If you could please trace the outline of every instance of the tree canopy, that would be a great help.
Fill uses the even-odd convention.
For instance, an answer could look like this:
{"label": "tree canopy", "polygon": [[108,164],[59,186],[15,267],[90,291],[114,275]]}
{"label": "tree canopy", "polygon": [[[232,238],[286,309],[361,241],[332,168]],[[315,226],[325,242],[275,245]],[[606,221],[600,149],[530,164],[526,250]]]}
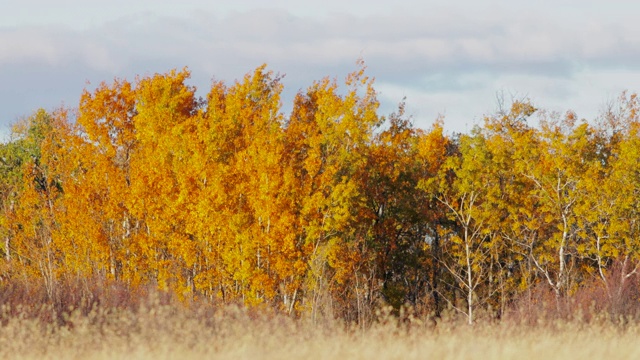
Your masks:
{"label": "tree canopy", "polygon": [[[217,302],[271,308],[293,315],[330,315],[363,322],[381,305],[410,306],[419,311],[439,313],[446,308],[458,309],[471,323],[478,308],[499,316],[508,306],[534,288],[547,287],[559,304],[583,287],[600,284],[612,300],[620,298],[626,281],[632,281],[640,264],[640,146],[637,96],[623,94],[614,108],[592,122],[578,121],[575,114],[548,115],[527,101],[514,101],[509,109],[490,116],[469,134],[446,135],[440,118],[427,130],[415,128],[402,103],[394,114],[380,116],[374,82],[362,64],[341,83],[325,77],[296,95],[290,115],[282,112],[280,77],[262,66],[232,84],[214,82],[205,98],[197,98],[195,88],[186,84],[190,74],[187,69],[101,85],[83,93],[76,113],[39,111],[15,126],[13,140],[0,146],[0,267],[2,279],[28,278],[42,283],[51,298],[58,296],[60,282],[89,278],[132,286],[154,286],[185,299],[202,298]],[[541,119],[537,127],[528,122],[534,115]]]}

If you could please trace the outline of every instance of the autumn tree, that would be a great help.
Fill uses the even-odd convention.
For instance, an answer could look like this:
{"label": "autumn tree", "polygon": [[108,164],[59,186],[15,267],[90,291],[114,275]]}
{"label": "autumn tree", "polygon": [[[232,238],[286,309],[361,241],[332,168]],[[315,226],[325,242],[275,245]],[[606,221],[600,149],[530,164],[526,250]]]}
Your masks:
{"label": "autumn tree", "polygon": [[3,246],[2,250],[7,263],[11,261],[14,234],[12,230],[12,224],[17,204],[21,198],[24,187],[23,177],[25,168],[33,162],[39,162],[41,158],[41,145],[45,137],[50,130],[50,119],[51,115],[41,109],[31,116],[20,121],[13,126],[11,140],[6,143],[0,145],[0,228],[2,232]]}
{"label": "autumn tree", "polygon": [[[374,84],[361,61],[343,84],[326,77],[296,94],[290,114],[282,114],[282,77],[261,66],[233,83],[214,81],[203,98],[189,82],[188,69],[102,84],[83,92],[77,110],[39,111],[16,126],[12,140],[0,146],[0,247],[2,279],[39,282],[53,302],[59,297],[61,281],[106,285],[116,282],[132,288],[152,286],[186,300],[203,299],[220,304],[235,303],[271,309],[294,316],[337,317],[365,325],[374,317],[376,307],[390,305],[397,310],[405,305],[439,315],[445,300],[473,323],[482,309],[499,318],[524,294],[537,287],[550,290],[558,304],[594,279],[602,285],[614,307],[622,306],[623,293],[640,267],[639,148],[638,96],[623,94],[619,102],[594,123],[579,121],[572,111],[560,116],[539,111],[527,101],[518,101],[490,116],[469,134],[446,135],[441,118],[429,129],[416,129],[402,104],[396,113],[380,117]],[[537,112],[539,125],[528,123]]]}
{"label": "autumn tree", "polygon": [[77,118],[73,131],[67,138],[60,155],[68,165],[68,177],[65,183],[65,214],[61,234],[78,251],[68,251],[79,256],[74,259],[68,259],[68,267],[85,276],[98,276],[126,282],[130,281],[137,264],[129,264],[127,257],[131,250],[132,230],[134,222],[130,209],[126,207],[126,202],[131,193],[131,156],[135,148],[136,141],[132,117],[136,116],[134,84],[123,80],[117,80],[111,85],[102,82],[92,93],[85,91],[80,100]]}
{"label": "autumn tree", "polygon": [[492,190],[486,200],[490,205],[494,216],[489,226],[496,237],[496,245],[493,249],[488,271],[490,292],[496,291],[499,296],[493,299],[491,305],[501,314],[507,310],[507,305],[523,291],[531,288],[536,281],[535,267],[529,258],[529,244],[537,235],[538,227],[537,198],[530,195],[533,190],[533,185],[521,171],[522,162],[537,144],[538,131],[528,122],[537,110],[528,100],[516,100],[507,108],[502,106],[494,115],[486,116],[482,133],[486,139],[485,143],[491,159],[488,170],[494,180]]}
{"label": "autumn tree", "polygon": [[289,184],[291,195],[296,199],[294,204],[298,243],[303,258],[308,265],[305,289],[308,305],[314,317],[320,311],[332,312],[331,308],[357,314],[355,318],[360,316],[359,303],[363,300],[370,274],[362,266],[366,252],[363,248],[364,236],[356,233],[358,216],[364,204],[365,197],[357,177],[363,170],[366,163],[366,149],[372,139],[373,130],[379,125],[380,119],[377,114],[378,103],[371,79],[365,76],[363,67],[347,77],[345,84],[347,88],[346,94],[341,94],[335,81],[325,79],[312,85],[306,92],[297,95],[285,132],[288,156],[286,162],[294,171]]}
{"label": "autumn tree", "polygon": [[610,107],[591,130],[595,156],[589,164],[582,184],[585,194],[576,205],[576,214],[582,240],[578,248],[579,254],[592,262],[594,270],[604,286],[613,307],[617,309],[623,305],[623,292],[630,277],[637,273],[639,267],[638,226],[637,222],[638,212],[635,199],[638,193],[638,145],[638,100],[635,94],[628,96],[623,93],[617,104],[617,108]]}
{"label": "autumn tree", "polygon": [[445,231],[441,245],[446,256],[439,261],[452,277],[455,287],[465,294],[465,310],[451,300],[451,304],[467,316],[469,324],[473,324],[479,288],[485,280],[489,255],[493,246],[493,238],[488,225],[491,219],[485,200],[488,191],[492,189],[490,185],[492,180],[485,171],[490,168],[490,158],[486,150],[483,137],[479,134],[460,137],[459,155],[449,157],[442,168],[438,177],[422,183],[422,187],[426,189],[432,188],[437,190],[437,200],[446,207],[447,216],[453,226]]}
{"label": "autumn tree", "polygon": [[61,111],[52,115],[40,110],[17,130],[24,135],[23,140],[30,157],[22,166],[22,189],[19,200],[14,205],[10,220],[9,230],[13,235],[11,247],[15,256],[11,259],[12,265],[20,269],[24,277],[41,279],[49,299],[55,301],[58,296],[58,279],[65,270],[62,266],[64,254],[56,236],[59,229],[59,215],[62,210],[61,200],[63,195],[63,177],[60,172],[62,159],[54,154],[61,145],[65,134],[68,130],[65,111]]}
{"label": "autumn tree", "polygon": [[[404,117],[404,111],[402,103],[399,112],[391,115],[385,129],[376,135],[368,152],[366,169],[363,173],[367,198],[367,208],[360,216],[360,222],[369,226],[362,230],[372,235],[366,246],[370,247],[376,258],[375,266],[371,266],[372,275],[381,282],[380,292],[386,301],[397,309],[406,303],[411,303],[415,306],[426,286],[423,276],[426,256],[424,239],[426,231],[423,215],[426,202],[416,188],[420,177],[420,160],[418,156],[418,141],[419,131],[414,128],[409,118]],[[376,287],[375,282],[369,280],[371,289]]]}

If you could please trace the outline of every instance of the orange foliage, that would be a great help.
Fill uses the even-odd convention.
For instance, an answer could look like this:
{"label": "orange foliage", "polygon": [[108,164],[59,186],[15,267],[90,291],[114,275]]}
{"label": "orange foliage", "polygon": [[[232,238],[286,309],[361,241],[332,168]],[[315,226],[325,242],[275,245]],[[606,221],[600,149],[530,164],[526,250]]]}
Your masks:
{"label": "orange foliage", "polygon": [[[186,69],[136,79],[134,83],[119,79],[83,93],[76,113],[40,111],[16,128],[16,140],[1,147],[0,234],[2,238],[2,276],[40,279],[51,299],[59,295],[58,283],[92,277],[136,286],[152,284],[186,299],[200,297],[223,303],[238,302],[256,306],[268,306],[288,314],[329,314],[360,322],[370,318],[375,307],[385,304],[442,310],[442,298],[471,317],[475,307],[501,308],[535,283],[547,283],[559,297],[570,294],[591,274],[598,276],[614,298],[613,283],[624,283],[640,266],[637,195],[639,187],[638,101],[636,95],[627,96],[596,125],[580,123],[571,111],[565,118],[543,117],[538,129],[526,123],[537,110],[527,102],[515,102],[509,112],[486,118],[484,127],[456,138],[445,135],[441,118],[428,130],[415,129],[403,106],[387,118],[378,115],[376,91],[361,62],[358,69],[346,78],[343,86],[325,77],[296,95],[291,115],[282,114],[280,78],[262,66],[233,84],[214,82],[205,98],[199,98],[194,87],[186,84],[191,73]],[[622,280],[612,282],[608,270],[616,260],[622,267]]]}

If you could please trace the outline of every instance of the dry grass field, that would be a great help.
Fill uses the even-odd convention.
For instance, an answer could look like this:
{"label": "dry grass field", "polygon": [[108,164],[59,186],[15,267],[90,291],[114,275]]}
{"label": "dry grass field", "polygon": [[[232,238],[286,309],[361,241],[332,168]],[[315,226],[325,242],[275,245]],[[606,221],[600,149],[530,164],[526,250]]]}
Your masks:
{"label": "dry grass field", "polygon": [[1,314],[0,339],[0,359],[301,359],[569,359],[598,358],[640,359],[640,328],[634,321],[622,326],[607,320],[591,319],[587,321],[550,320],[536,324],[517,324],[511,321],[496,323],[480,323],[469,326],[452,318],[438,323],[409,318],[401,322],[383,314],[378,321],[366,329],[329,322],[314,325],[310,322],[232,308],[219,310],[163,304],[159,301],[150,301],[136,309],[111,307],[95,307],[66,312],[60,315],[51,308],[4,307]]}

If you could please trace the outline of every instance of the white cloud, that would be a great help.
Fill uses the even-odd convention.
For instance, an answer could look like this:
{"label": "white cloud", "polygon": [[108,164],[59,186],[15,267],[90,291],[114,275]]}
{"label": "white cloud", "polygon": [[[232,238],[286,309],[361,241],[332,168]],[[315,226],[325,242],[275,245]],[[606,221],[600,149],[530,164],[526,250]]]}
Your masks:
{"label": "white cloud", "polygon": [[[231,81],[265,62],[274,70],[286,73],[285,83],[289,100],[295,92],[323,76],[342,77],[353,69],[356,58],[364,58],[390,111],[404,95],[408,95],[408,106],[422,126],[428,126],[440,112],[449,116],[450,130],[463,131],[495,107],[495,93],[502,90],[530,95],[540,106],[572,108],[579,112],[585,107],[585,116],[594,116],[591,104],[604,101],[611,91],[635,88],[640,70],[637,59],[640,54],[640,28],[631,11],[616,13],[616,9],[625,9],[621,3],[596,8],[596,2],[556,1],[552,8],[550,0],[524,6],[499,1],[450,3],[443,0],[428,2],[402,1],[394,3],[331,0],[308,7],[304,2],[274,0],[266,10],[262,1],[221,2],[217,9],[205,1],[188,2],[178,10],[174,2],[157,1],[95,3],[63,0],[55,10],[41,0],[28,0],[28,6],[42,6],[40,12],[49,12],[47,25],[22,26],[17,11],[14,22],[6,21],[10,15],[0,15],[4,28],[0,28],[0,72],[22,97],[18,102],[15,96],[0,97],[0,120],[14,120],[15,114],[27,114],[37,107],[64,102],[73,106],[87,80],[94,84],[117,77],[130,77],[190,66],[196,86],[207,88],[211,77]],[[84,23],[79,25],[68,19],[78,16],[79,12],[86,11]],[[60,91],[39,92],[32,89],[43,85]],[[117,4],[130,4],[129,10],[117,10]],[[36,13],[31,22],[42,22]]]}

